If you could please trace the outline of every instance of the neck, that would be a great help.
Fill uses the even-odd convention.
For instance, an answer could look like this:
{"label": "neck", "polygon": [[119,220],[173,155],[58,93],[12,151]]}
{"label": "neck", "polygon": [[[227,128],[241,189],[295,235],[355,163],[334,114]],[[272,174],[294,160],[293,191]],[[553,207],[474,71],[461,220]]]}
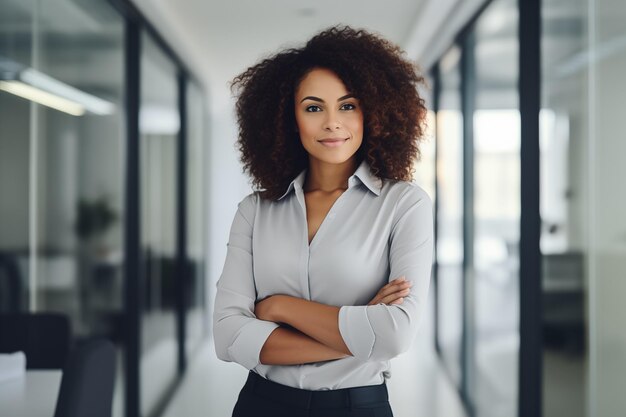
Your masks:
{"label": "neck", "polygon": [[331,192],[340,189],[346,190],[348,187],[348,179],[355,171],[357,167],[357,161],[354,157],[340,164],[331,164],[316,160],[309,160],[309,167],[304,186],[304,192],[316,191]]}

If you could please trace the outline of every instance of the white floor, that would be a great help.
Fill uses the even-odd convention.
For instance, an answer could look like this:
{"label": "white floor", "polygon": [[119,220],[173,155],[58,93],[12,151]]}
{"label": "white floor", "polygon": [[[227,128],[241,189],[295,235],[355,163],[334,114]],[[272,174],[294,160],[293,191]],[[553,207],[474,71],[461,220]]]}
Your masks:
{"label": "white floor", "polygon": [[[395,417],[466,417],[457,395],[444,372],[432,348],[432,339],[430,329],[423,328],[408,352],[392,360],[392,377],[388,382],[391,402]],[[163,417],[230,417],[239,391],[247,376],[247,370],[237,364],[222,362],[216,358],[210,339],[202,347],[190,364],[188,372],[178,391],[166,410]]]}

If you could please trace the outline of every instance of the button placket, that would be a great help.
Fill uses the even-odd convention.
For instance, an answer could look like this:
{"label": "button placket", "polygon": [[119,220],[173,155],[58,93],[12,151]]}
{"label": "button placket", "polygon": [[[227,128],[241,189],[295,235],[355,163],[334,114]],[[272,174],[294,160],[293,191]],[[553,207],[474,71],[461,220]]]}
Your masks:
{"label": "button placket", "polygon": [[296,188],[296,197],[299,204],[300,204],[303,222],[302,244],[300,254],[300,284],[306,299],[310,300],[311,296],[309,274],[309,269],[310,247],[308,240],[308,228],[306,214],[306,205],[303,192],[301,188]]}

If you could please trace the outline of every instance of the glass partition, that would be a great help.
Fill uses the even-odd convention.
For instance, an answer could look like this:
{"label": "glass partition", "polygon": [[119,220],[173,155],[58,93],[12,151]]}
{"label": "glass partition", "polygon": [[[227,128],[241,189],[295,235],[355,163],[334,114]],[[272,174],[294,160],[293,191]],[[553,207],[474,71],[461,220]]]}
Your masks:
{"label": "glass partition", "polygon": [[122,312],[123,210],[124,171],[123,100],[124,85],[123,22],[114,10],[98,1],[41,1],[40,8],[38,71],[77,90],[83,97],[84,114],[78,116],[47,107],[41,107],[36,115],[37,135],[37,249],[38,253],[37,309],[62,311],[71,315],[74,333],[81,335],[101,335],[116,339],[120,338],[119,317]]}
{"label": "glass partition", "polygon": [[50,0],[44,1],[0,0],[0,168],[0,292],[8,301],[0,300],[0,311],[57,312],[69,317],[74,341],[98,335],[108,338],[120,346],[118,379],[114,406],[117,415],[122,410],[123,376],[121,368],[123,298],[124,162],[124,20],[108,3],[94,0]]}
{"label": "glass partition", "polygon": [[143,258],[143,274],[140,284],[142,301],[140,382],[141,415],[148,415],[154,411],[161,399],[174,382],[177,374],[177,364],[178,346],[176,332],[176,232],[176,156],[180,122],[178,106],[178,88],[176,67],[147,33],[143,32],[141,39],[142,51],[141,60],[140,119],[140,139],[141,159],[140,163],[141,211],[141,238]]}
{"label": "glass partition", "polygon": [[[30,301],[29,292],[29,284],[32,280],[29,267],[31,248],[29,221],[32,206],[30,202],[34,178],[30,163],[35,148],[32,143],[36,140],[32,126],[32,114],[34,107],[29,100],[3,90],[4,77],[0,77],[0,313],[28,310]],[[8,29],[0,31],[0,71],[12,64],[30,66],[33,50],[32,12],[35,1],[0,0],[0,27]]]}
{"label": "glass partition", "polygon": [[470,389],[476,416],[512,417],[517,415],[519,338],[519,259],[520,215],[520,124],[518,84],[518,53],[519,49],[518,30],[518,6],[515,0],[497,0],[491,3],[475,24],[473,36],[474,69],[473,126],[474,203],[473,234],[474,257],[472,264],[473,294],[468,294],[472,299],[474,322],[470,328],[473,354],[471,358]]}
{"label": "glass partition", "polygon": [[542,281],[543,324],[543,414],[547,417],[566,415],[574,417],[586,415],[585,387],[587,379],[585,369],[587,362],[585,297],[586,289],[586,232],[588,221],[585,216],[588,193],[589,166],[588,161],[588,68],[584,61],[576,62],[587,50],[587,0],[566,1],[544,0],[542,7],[542,96],[540,119],[540,195],[542,227],[540,245],[543,258]]}
{"label": "glass partition", "polygon": [[438,297],[437,304],[439,325],[438,330],[438,344],[443,362],[455,385],[461,388],[461,348],[463,313],[463,120],[461,108],[461,92],[460,49],[455,46],[444,55],[439,66],[439,80],[440,84],[439,107],[437,114],[437,179],[438,183],[437,258],[437,273]]}
{"label": "glass partition", "polygon": [[[178,284],[176,273],[177,156],[181,117],[178,100],[179,68],[150,34],[142,32],[140,66],[140,210],[142,255],[140,260],[142,276],[124,278],[124,258],[126,159],[126,128],[125,99],[137,86],[125,86],[125,17],[110,2],[95,0],[0,0],[0,312],[53,312],[65,314],[70,320],[74,342],[95,336],[110,338],[119,348],[113,415],[124,416],[124,391],[141,394],[141,415],[151,415],[160,409],[177,380],[178,345],[176,327],[176,293],[183,287],[188,308],[186,323],[189,353],[198,347],[205,334],[206,172],[205,156],[206,138],[204,92],[196,83],[186,83],[188,138],[186,159],[187,181],[187,224],[188,282]],[[126,279],[139,279],[141,294],[127,294],[142,306],[141,337],[141,364],[127,363],[122,368],[126,321],[124,305]],[[140,386],[125,386],[126,369],[140,368]],[[147,23],[139,18],[139,27]]]}

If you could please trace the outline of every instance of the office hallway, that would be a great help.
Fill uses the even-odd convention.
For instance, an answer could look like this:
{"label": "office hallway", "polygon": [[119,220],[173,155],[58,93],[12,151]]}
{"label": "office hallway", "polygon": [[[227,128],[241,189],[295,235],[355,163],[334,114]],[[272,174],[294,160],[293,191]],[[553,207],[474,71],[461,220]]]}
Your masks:
{"label": "office hallway", "polygon": [[[337,115],[335,127],[345,128],[343,116],[360,113],[354,124],[362,143],[353,154],[359,162],[377,160],[369,174],[390,179],[408,176],[428,194],[433,205],[433,254],[428,307],[411,350],[391,361],[390,397],[395,417],[607,417],[626,416],[626,324],[626,216],[626,134],[623,127],[626,81],[626,1],[610,0],[376,0],[335,2],[159,0],[0,0],[0,417],[50,417],[54,415],[67,360],[82,342],[105,338],[116,347],[116,371],[112,392],[94,372],[108,417],[229,417],[248,372],[239,364],[217,359],[211,334],[217,282],[223,274],[234,219],[247,218],[238,205],[251,191],[283,187],[304,164],[304,159],[279,156],[281,148],[307,153],[296,117],[296,92],[313,71],[283,67],[249,107],[237,110],[246,77],[273,55],[297,50],[331,27],[378,35],[409,60],[419,82],[390,83],[393,67],[373,53],[351,54],[352,48],[329,49],[318,55],[329,86],[342,84],[341,102],[322,91],[301,98],[322,98],[324,106],[302,104],[303,118]],[[303,262],[297,272],[304,295],[305,272],[347,273],[324,296],[354,295],[351,281],[365,266],[340,256],[356,247],[360,251],[382,241],[371,237],[349,245],[364,220],[353,211],[337,234],[342,245],[328,262]],[[287,293],[282,288],[261,288],[259,264],[253,259],[247,299]],[[364,204],[394,231],[388,242],[389,276],[399,262],[391,254],[400,222]],[[413,85],[425,107],[426,122],[419,129],[399,127],[423,111],[403,113],[416,104]],[[420,155],[400,177],[400,169],[378,169],[398,155],[413,156]],[[298,247],[273,234],[268,247],[281,255]],[[318,150],[342,155],[350,146],[326,144],[320,132]],[[51,317],[63,322],[61,332],[34,323]],[[293,277],[287,267],[278,269],[266,282]],[[336,299],[328,304],[353,306],[364,301]],[[253,155],[260,169],[250,170],[245,155]],[[250,153],[241,148],[241,131],[254,132],[245,135]],[[400,203],[409,201],[401,194],[394,213],[401,217]],[[240,363],[250,363],[250,357],[229,356]],[[334,258],[344,270],[329,271]],[[421,250],[420,239],[411,238],[412,248]],[[316,54],[289,63],[313,60]],[[258,249],[252,258],[265,259]],[[265,248],[253,239],[252,248]]]}
{"label": "office hallway", "polygon": [[[458,395],[449,381],[432,347],[432,340],[430,326],[430,317],[427,317],[410,350],[392,360],[392,377],[388,382],[391,403],[394,411],[394,417],[466,417]],[[212,344],[212,340],[207,340],[192,359],[187,373],[182,383],[162,417],[229,417],[239,391],[247,376],[247,370],[236,364],[223,362],[217,359]]]}

